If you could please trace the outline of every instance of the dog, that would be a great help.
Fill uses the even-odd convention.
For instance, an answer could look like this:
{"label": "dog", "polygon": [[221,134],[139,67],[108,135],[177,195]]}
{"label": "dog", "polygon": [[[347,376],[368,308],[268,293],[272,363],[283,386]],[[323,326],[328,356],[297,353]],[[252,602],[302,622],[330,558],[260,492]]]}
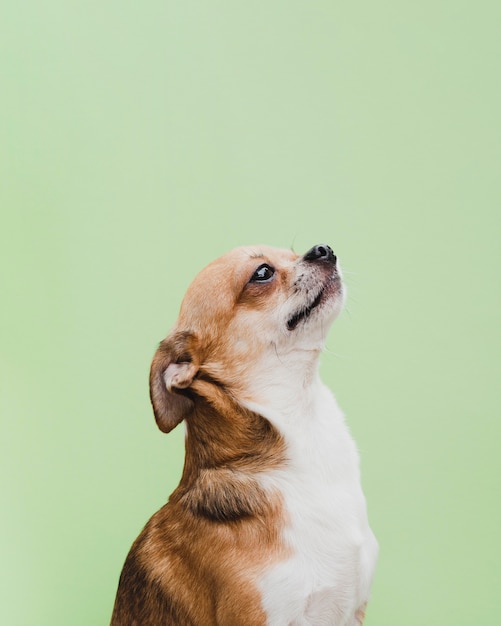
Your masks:
{"label": "dog", "polygon": [[318,361],[331,323],[341,310],[346,295],[340,268],[332,248],[318,244],[301,256],[292,251],[259,246],[237,248],[208,265],[194,280],[183,299],[177,324],[155,352],[150,371],[150,394],[157,426],[166,433],[185,421],[186,451],[182,479],[164,507],[154,514],[132,546],[121,574],[110,626],[361,626],[377,559],[378,545],[368,524],[365,499],[360,484],[358,452],[333,395],[319,378]]}

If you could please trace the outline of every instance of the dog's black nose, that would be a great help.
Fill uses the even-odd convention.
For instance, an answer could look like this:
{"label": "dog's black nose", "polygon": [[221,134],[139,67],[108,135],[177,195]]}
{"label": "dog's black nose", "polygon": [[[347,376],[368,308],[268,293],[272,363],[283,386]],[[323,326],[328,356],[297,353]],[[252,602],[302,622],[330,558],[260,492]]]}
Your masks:
{"label": "dog's black nose", "polygon": [[313,247],[304,255],[303,259],[306,261],[324,261],[328,263],[335,264],[337,259],[332,249],[328,245],[324,244],[320,244]]}

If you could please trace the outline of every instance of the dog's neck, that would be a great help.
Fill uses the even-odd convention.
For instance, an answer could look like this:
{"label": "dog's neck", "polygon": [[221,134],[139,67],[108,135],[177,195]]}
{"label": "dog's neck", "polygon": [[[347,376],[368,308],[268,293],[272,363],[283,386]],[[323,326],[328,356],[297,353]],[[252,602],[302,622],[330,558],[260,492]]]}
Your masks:
{"label": "dog's neck", "polygon": [[251,404],[265,407],[271,411],[280,413],[285,416],[297,413],[311,413],[310,409],[316,402],[318,387],[321,383],[319,375],[319,358],[320,350],[286,350],[273,349],[263,356],[262,360],[253,365],[251,374],[247,377],[238,398],[246,405]]}
{"label": "dog's neck", "polygon": [[[219,371],[218,367],[206,368],[194,380],[191,389],[195,394],[195,409],[187,418],[187,454],[197,456],[199,465],[226,465],[255,451],[256,441],[261,441],[265,448],[270,444],[272,448],[277,442],[265,423],[269,414],[281,416],[280,422],[292,422],[308,415],[313,415],[323,388],[318,372],[318,351],[295,350],[281,351],[271,349],[259,360],[242,363],[236,369],[237,375],[230,379],[218,377]],[[260,454],[267,454],[263,448]],[[249,424],[253,424],[253,428],[249,429]]]}
{"label": "dog's neck", "polygon": [[194,409],[186,420],[186,454],[198,468],[233,467],[237,469],[250,468],[258,455],[260,460],[275,455],[280,445],[280,436],[270,424],[260,415],[234,401],[219,384],[213,381],[198,380],[192,385],[198,395]]}
{"label": "dog's neck", "polygon": [[200,516],[216,521],[231,521],[259,514],[268,515],[273,507],[265,496],[257,477],[264,468],[271,469],[281,467],[285,460],[284,442],[280,433],[267,419],[237,403],[217,381],[199,378],[191,385],[197,396],[194,409],[186,419],[186,453],[183,474],[179,487],[171,497],[171,501],[189,509],[195,516]]}

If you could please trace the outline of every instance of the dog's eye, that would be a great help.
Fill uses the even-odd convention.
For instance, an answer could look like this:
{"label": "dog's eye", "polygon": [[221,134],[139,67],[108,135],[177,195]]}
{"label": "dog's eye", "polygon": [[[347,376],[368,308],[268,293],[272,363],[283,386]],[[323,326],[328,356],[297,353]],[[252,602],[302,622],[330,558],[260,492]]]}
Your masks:
{"label": "dog's eye", "polygon": [[256,270],[252,276],[249,282],[266,282],[270,280],[274,276],[275,272],[274,268],[267,264],[261,264]]}

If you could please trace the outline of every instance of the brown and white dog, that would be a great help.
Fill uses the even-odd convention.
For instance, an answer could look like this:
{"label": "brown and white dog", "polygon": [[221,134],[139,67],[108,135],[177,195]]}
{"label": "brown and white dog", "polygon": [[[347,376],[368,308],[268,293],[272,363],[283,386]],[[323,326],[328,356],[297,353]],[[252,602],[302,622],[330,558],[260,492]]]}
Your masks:
{"label": "brown and white dog", "polygon": [[362,624],[379,548],[367,522],[365,499],[360,485],[358,453],[334,397],[318,377],[318,362],[330,324],[343,307],[344,289],[336,257],[327,245],[316,245],[304,255],[263,246],[237,248],[210,264],[194,279],[183,301],[178,321],[153,358],[150,379],[151,398],[158,427],[167,433],[184,419],[186,427],[186,456],[182,480],[167,504],[154,514],[131,548],[122,571],[111,626],[301,626],[305,625],[354,626]]}

